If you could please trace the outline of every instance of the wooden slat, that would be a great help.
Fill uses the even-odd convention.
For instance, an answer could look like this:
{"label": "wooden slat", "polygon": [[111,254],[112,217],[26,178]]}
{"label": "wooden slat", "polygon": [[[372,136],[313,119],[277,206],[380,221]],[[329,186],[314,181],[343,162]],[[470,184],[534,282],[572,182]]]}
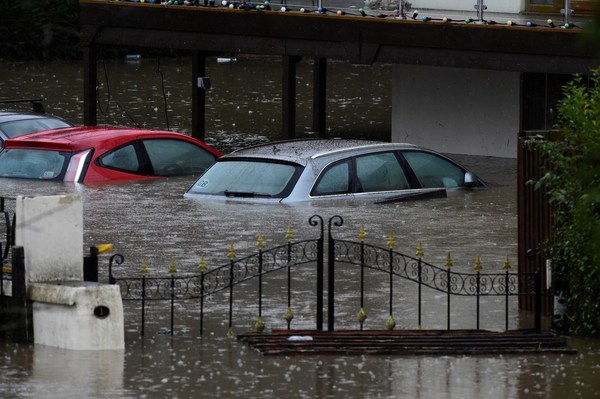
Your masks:
{"label": "wooden slat", "polygon": [[[530,330],[521,330],[502,332],[479,330],[399,330],[365,331],[345,330],[332,332],[308,330],[275,330],[270,333],[250,333],[239,335],[237,338],[265,354],[338,353],[361,354],[370,353],[414,355],[419,354],[437,355],[458,354],[497,354],[520,353],[577,353],[568,347],[566,338],[546,333],[534,333]],[[294,335],[299,340],[290,340]]]}

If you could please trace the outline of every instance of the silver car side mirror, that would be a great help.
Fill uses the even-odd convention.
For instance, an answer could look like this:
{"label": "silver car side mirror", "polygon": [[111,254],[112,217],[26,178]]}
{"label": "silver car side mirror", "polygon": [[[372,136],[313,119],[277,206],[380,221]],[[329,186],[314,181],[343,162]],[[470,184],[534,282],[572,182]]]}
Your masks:
{"label": "silver car side mirror", "polygon": [[477,176],[473,173],[469,171],[468,170],[465,174],[464,179],[464,183],[466,187],[473,187],[478,185],[479,184],[479,180]]}

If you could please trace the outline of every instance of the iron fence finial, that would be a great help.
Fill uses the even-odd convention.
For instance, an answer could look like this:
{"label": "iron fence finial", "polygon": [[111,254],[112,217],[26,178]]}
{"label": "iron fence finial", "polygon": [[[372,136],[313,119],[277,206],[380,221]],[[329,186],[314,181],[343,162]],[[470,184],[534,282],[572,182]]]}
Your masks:
{"label": "iron fence finial", "polygon": [[288,225],[287,232],[286,230],[285,240],[289,242],[291,242],[293,239],[293,233],[291,225]]}
{"label": "iron fence finial", "polygon": [[141,271],[140,269],[141,274],[146,275],[148,271],[147,262],[145,258],[143,260],[142,258]]}
{"label": "iron fence finial", "polygon": [[366,233],[364,227],[364,225],[361,225],[359,230],[359,234],[358,237],[361,242],[365,242],[364,241],[366,237]]}
{"label": "iron fence finial", "polygon": [[395,329],[396,323],[392,315],[390,314],[387,319],[386,324],[386,329],[391,330]]}
{"label": "iron fence finial", "polygon": [[506,271],[510,270],[511,268],[510,262],[508,256],[509,255],[506,255],[503,264],[503,270]]}
{"label": "iron fence finial", "polygon": [[172,274],[178,273],[177,272],[176,264],[174,259],[171,259],[169,271]]}
{"label": "iron fence finial", "polygon": [[262,316],[259,316],[255,324],[255,328],[256,332],[260,333],[264,330],[265,326],[264,320]]}
{"label": "iron fence finial", "polygon": [[233,260],[236,258],[236,252],[235,252],[233,244],[230,244],[230,246],[229,250],[227,254],[228,259]]}
{"label": "iron fence finial", "polygon": [[448,252],[448,253],[445,264],[446,267],[449,268],[453,267],[453,263],[450,252]]}
{"label": "iron fence finial", "polygon": [[416,256],[420,258],[422,258],[424,255],[423,247],[421,241],[419,241],[417,245],[416,252]]}
{"label": "iron fence finial", "polygon": [[264,241],[262,233],[259,233],[257,243],[257,248],[260,250],[262,250],[264,246]]}
{"label": "iron fence finial", "polygon": [[367,315],[363,307],[361,307],[357,315],[357,320],[360,324],[362,328],[362,326],[367,317]]}
{"label": "iron fence finial", "polygon": [[389,249],[393,249],[395,245],[395,239],[393,231],[392,233],[390,233],[387,243],[387,245]]}
{"label": "iron fence finial", "polygon": [[288,324],[289,325],[292,320],[293,320],[294,316],[293,312],[291,308],[292,307],[288,307],[284,315],[284,318]]}
{"label": "iron fence finial", "polygon": [[474,270],[477,272],[480,272],[482,270],[482,266],[480,257],[481,256],[477,255],[474,266]]}
{"label": "iron fence finial", "polygon": [[201,256],[199,263],[199,269],[201,273],[204,273],[206,270],[206,265],[205,261],[204,256]]}

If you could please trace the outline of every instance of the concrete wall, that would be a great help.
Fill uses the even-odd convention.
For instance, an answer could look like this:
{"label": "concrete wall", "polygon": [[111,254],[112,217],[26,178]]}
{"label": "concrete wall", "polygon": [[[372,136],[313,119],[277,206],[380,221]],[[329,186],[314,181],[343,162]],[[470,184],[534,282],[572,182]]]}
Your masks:
{"label": "concrete wall", "polygon": [[[409,0],[412,4],[412,9],[427,9],[450,10],[456,10],[473,12],[475,11],[474,6],[477,2],[477,0],[454,0],[450,1],[446,0]],[[503,13],[518,13],[525,10],[525,0],[484,0],[484,4],[487,8],[486,12]]]}
{"label": "concrete wall", "polygon": [[59,280],[83,280],[83,205],[80,197],[71,195],[59,195],[57,196],[31,197],[17,197],[16,206],[16,219],[15,244],[24,247],[25,258],[26,282],[54,281]]}
{"label": "concrete wall", "polygon": [[392,120],[392,141],[416,144],[441,152],[447,153],[507,157],[516,157],[516,146],[520,123],[520,74],[516,72],[492,71],[409,65],[395,65],[393,71]]}

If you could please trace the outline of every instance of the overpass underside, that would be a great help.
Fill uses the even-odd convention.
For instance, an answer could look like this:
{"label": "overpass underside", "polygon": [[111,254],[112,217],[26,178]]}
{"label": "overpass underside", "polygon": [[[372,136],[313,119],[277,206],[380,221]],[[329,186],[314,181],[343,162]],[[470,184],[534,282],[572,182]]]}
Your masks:
{"label": "overpass underside", "polygon": [[457,22],[427,21],[371,15],[262,10],[221,7],[184,6],[93,0],[80,0],[82,43],[85,55],[84,98],[84,124],[96,125],[96,53],[98,46],[175,49],[191,51],[193,76],[189,77],[192,90],[192,135],[203,139],[205,92],[198,84],[198,78],[205,77],[206,57],[217,54],[250,54],[282,57],[282,135],[293,138],[295,134],[295,93],[296,63],[303,58],[314,59],[313,106],[313,128],[324,137],[326,116],[326,59],[333,59],[358,64],[384,63],[516,72],[521,74],[521,96],[520,129],[547,128],[548,108],[553,106],[567,77],[575,73],[586,74],[598,65],[593,44],[584,42],[582,30],[578,28],[567,29],[545,26],[528,27]]}

